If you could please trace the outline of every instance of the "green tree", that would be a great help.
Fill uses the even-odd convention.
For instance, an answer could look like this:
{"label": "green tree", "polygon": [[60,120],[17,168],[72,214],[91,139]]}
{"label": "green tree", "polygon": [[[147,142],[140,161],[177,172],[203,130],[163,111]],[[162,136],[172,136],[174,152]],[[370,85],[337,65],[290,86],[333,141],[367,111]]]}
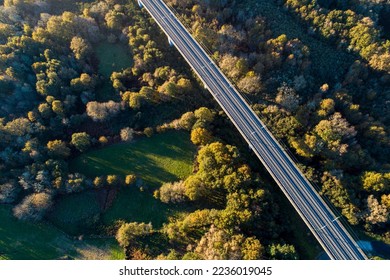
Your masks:
{"label": "green tree", "polygon": [[294,260],[298,259],[298,255],[293,245],[283,244],[271,244],[269,248],[269,252],[271,259],[282,260]]}

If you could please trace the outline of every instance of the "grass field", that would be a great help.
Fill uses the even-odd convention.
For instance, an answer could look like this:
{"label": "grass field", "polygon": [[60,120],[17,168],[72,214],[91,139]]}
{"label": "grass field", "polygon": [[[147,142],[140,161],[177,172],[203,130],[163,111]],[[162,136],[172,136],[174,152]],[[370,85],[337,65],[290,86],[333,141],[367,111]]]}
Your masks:
{"label": "grass field", "polygon": [[[59,197],[54,208],[48,216],[50,223],[32,223],[20,221],[13,217],[11,206],[0,205],[0,259],[57,259],[67,257],[77,259],[124,259],[124,254],[114,238],[89,238],[88,233],[98,233],[97,226],[109,226],[118,220],[151,222],[156,229],[170,216],[175,214],[175,209],[153,198],[151,191],[141,191],[135,187],[120,190],[111,207],[104,213],[99,203],[97,191],[90,191]],[[84,154],[72,162],[72,171],[82,171],[91,177],[103,174],[119,174],[123,175],[135,172],[151,187],[157,187],[163,182],[184,178],[190,174],[192,169],[192,163],[195,153],[195,148],[190,142],[188,133],[172,131],[167,133],[156,135],[150,138],[144,138],[132,143],[118,144]],[[86,238],[79,240],[70,235],[86,234]]]}
{"label": "grass field", "polygon": [[110,78],[112,72],[116,72],[121,71],[127,68],[132,66],[133,62],[131,53],[129,48],[125,45],[117,43],[111,44],[113,43],[103,42],[97,45],[95,49],[97,56],[99,60],[99,73],[106,77],[106,78]]}
{"label": "grass field", "polygon": [[69,237],[61,231],[49,224],[45,223],[32,223],[18,220],[13,217],[11,206],[7,205],[0,205],[0,259],[29,260],[36,260],[57,259],[67,257],[78,259],[124,259],[123,250],[118,246],[116,241],[112,238],[103,242],[98,239],[91,239],[83,241],[75,240]]}
{"label": "grass field", "polygon": [[105,101],[115,99],[112,94],[116,92],[115,91],[110,80],[111,73],[121,71],[127,68],[132,66],[133,62],[131,53],[129,48],[125,45],[117,43],[112,44],[107,42],[103,42],[98,44],[95,48],[96,54],[99,60],[99,73],[104,76],[105,80],[101,86],[97,89],[96,96],[99,101]]}
{"label": "grass field", "polygon": [[192,171],[193,160],[195,153],[195,147],[190,141],[188,133],[172,131],[162,134],[157,134],[150,138],[145,138],[129,143],[122,143],[113,145],[100,149],[88,152],[78,157],[70,163],[70,170],[80,172],[90,177],[113,174],[120,175],[134,174],[143,179],[146,184],[154,188],[158,187],[163,183],[182,179],[188,176]]}
{"label": "grass field", "polygon": [[163,203],[153,197],[152,192],[163,183],[186,178],[192,171],[193,160],[195,155],[195,147],[190,141],[188,133],[175,131],[171,131],[163,134],[157,134],[150,138],[143,138],[131,143],[122,143],[91,151],[80,156],[72,161],[70,165],[72,171],[82,173],[90,177],[109,174],[124,175],[134,173],[143,180],[145,192],[134,186],[121,189],[111,207],[103,212],[97,201],[97,193],[92,191],[62,197],[50,216],[53,223],[71,234],[80,234],[94,228],[97,224],[109,226],[118,220],[145,222],[151,222],[155,228],[162,226],[169,216],[174,215],[177,211],[174,207]]}

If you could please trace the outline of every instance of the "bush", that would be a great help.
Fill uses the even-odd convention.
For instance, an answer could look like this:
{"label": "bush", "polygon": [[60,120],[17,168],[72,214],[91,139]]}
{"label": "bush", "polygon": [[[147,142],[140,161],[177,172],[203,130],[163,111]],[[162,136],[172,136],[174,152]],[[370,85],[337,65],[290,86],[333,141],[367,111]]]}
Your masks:
{"label": "bush", "polygon": [[120,134],[121,140],[127,142],[131,142],[133,139],[134,130],[132,128],[126,127],[122,129],[121,128]]}
{"label": "bush", "polygon": [[149,127],[148,127],[144,129],[144,134],[148,137],[149,137],[153,136],[154,130],[153,132],[153,128]]}
{"label": "bush", "polygon": [[126,176],[125,179],[125,184],[127,185],[131,185],[135,183],[136,181],[136,176],[132,174],[130,174]]}

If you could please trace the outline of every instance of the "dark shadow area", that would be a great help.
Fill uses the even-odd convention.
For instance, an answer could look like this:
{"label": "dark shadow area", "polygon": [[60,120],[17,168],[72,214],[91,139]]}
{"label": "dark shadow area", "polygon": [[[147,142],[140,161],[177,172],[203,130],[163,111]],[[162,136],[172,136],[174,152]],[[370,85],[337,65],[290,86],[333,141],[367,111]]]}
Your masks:
{"label": "dark shadow area", "polygon": [[383,29],[382,32],[382,36],[385,40],[386,39],[390,40],[390,5],[385,5],[382,9],[379,14],[379,18],[378,23]]}

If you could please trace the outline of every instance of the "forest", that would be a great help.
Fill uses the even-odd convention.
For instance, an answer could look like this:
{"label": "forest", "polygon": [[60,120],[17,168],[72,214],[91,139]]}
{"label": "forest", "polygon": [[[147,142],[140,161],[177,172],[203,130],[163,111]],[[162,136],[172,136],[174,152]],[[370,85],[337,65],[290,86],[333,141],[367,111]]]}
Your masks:
{"label": "forest", "polygon": [[[0,259],[180,259],[245,259],[315,259],[322,250],[281,192],[215,101],[146,11],[140,8],[135,0],[3,0],[0,5],[0,218],[7,223],[0,222]],[[390,118],[390,27],[385,15],[390,15],[389,3],[364,1],[310,0],[165,0],[285,147],[307,177],[357,239],[375,240],[390,244]],[[46,232],[55,251],[38,242],[28,246],[32,233]],[[59,240],[66,240],[65,245],[58,245]],[[389,258],[375,255],[371,258]]]}

